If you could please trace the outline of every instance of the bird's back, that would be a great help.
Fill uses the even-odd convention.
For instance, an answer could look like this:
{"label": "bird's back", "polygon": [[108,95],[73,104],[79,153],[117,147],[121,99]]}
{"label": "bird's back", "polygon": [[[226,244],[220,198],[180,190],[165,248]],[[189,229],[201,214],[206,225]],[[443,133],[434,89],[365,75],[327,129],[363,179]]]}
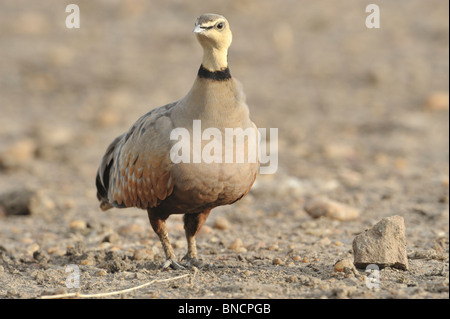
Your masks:
{"label": "bird's back", "polygon": [[157,206],[161,200],[163,200],[173,192],[174,180],[170,178],[170,173],[172,164],[169,155],[170,146],[169,141],[170,131],[174,128],[170,116],[175,102],[153,110],[138,119],[128,131],[118,137],[111,143],[102,159],[96,178],[97,196],[101,203],[100,205],[103,211],[112,207],[123,208],[128,207],[149,208]]}

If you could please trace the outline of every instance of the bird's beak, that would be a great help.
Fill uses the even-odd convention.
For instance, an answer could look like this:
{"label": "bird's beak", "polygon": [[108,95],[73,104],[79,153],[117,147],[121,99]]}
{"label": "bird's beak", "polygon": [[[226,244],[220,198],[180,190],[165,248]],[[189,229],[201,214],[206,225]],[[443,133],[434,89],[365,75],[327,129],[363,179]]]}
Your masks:
{"label": "bird's beak", "polygon": [[203,27],[199,24],[195,26],[193,30],[194,33],[200,33],[204,31],[205,29],[206,28],[201,28]]}

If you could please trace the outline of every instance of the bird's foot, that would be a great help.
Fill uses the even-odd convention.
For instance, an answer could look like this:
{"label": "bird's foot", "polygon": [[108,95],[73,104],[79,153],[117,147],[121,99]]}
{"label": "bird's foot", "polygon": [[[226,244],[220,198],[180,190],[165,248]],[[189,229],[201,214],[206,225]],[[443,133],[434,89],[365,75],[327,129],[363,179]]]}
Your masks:
{"label": "bird's foot", "polygon": [[179,263],[174,259],[170,259],[170,258],[166,260],[162,266],[162,269],[165,270],[170,267],[175,270],[185,270],[186,268]]}
{"label": "bird's foot", "polygon": [[210,264],[209,263],[205,263],[194,257],[191,257],[187,255],[186,255],[181,259],[185,261],[186,261],[186,266],[189,268],[195,267],[197,268],[201,268],[210,266]]}

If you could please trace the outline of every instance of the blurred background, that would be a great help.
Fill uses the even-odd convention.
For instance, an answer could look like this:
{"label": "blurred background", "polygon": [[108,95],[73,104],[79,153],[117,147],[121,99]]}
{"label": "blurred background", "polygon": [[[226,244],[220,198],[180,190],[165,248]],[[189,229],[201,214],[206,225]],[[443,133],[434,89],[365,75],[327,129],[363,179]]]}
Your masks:
{"label": "blurred background", "polygon": [[[232,26],[233,42],[228,55],[231,73],[243,83],[253,121],[261,128],[279,128],[279,171],[274,176],[261,176],[252,195],[256,202],[246,202],[241,205],[266,206],[268,210],[301,209],[304,197],[315,194],[323,194],[358,207],[366,213],[361,221],[366,226],[384,214],[406,214],[419,205],[425,215],[416,214],[418,231],[410,243],[420,245],[429,230],[438,227],[448,240],[449,80],[449,2],[440,0],[375,1],[343,0],[302,1],[296,0],[169,1],[117,0],[42,1],[0,0],[0,196],[11,197],[11,191],[26,189],[38,194],[36,207],[30,219],[8,218],[9,213],[0,209],[0,245],[12,250],[19,245],[51,248],[56,240],[79,238],[67,235],[73,220],[104,223],[113,228],[130,215],[148,228],[145,212],[124,210],[109,214],[109,220],[99,212],[94,182],[97,167],[109,143],[132,125],[137,118],[151,109],[179,99],[189,91],[201,61],[202,51],[192,32],[196,16],[209,12],[225,15]],[[67,29],[65,7],[72,2],[79,5],[81,12],[81,29]],[[375,2],[381,10],[381,29],[367,29],[365,7]],[[445,218],[431,221],[424,217],[430,212],[441,213],[447,204]],[[258,195],[270,194],[259,202]],[[390,200],[381,204],[381,198]]]}

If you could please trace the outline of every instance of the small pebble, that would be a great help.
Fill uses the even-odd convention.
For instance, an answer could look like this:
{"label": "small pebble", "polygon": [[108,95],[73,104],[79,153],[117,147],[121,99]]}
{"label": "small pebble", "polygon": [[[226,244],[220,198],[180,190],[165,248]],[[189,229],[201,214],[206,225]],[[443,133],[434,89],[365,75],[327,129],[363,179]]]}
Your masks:
{"label": "small pebble", "polygon": [[70,228],[73,230],[82,230],[87,228],[87,223],[85,221],[81,220],[72,220],[74,221],[70,222]]}
{"label": "small pebble", "polygon": [[249,276],[253,274],[253,272],[248,270],[247,270],[242,273],[246,276]]}
{"label": "small pebble", "polygon": [[94,260],[90,258],[85,258],[87,259],[83,259],[80,263],[82,265],[88,266],[92,266],[95,265],[95,261]]}
{"label": "small pebble", "polygon": [[449,187],[449,183],[450,183],[449,179],[450,179],[448,175],[444,176],[441,178],[441,182],[442,186],[447,187]]}
{"label": "small pebble", "polygon": [[227,248],[229,249],[237,251],[242,247],[243,243],[241,239],[238,238],[233,241],[233,243]]}
{"label": "small pebble", "polygon": [[25,244],[30,244],[34,243],[34,239],[27,237],[23,237],[25,238],[19,238],[18,241]]}
{"label": "small pebble", "polygon": [[118,234],[116,233],[112,233],[108,235],[107,235],[103,238],[102,242],[115,243],[117,243],[118,242],[120,238]]}
{"label": "small pebble", "polygon": [[294,261],[302,261],[302,258],[299,256],[297,255],[292,258]]}
{"label": "small pebble", "polygon": [[304,207],[305,211],[313,218],[318,218],[323,216],[332,219],[343,221],[353,220],[359,217],[359,211],[354,208],[344,204],[324,198],[314,198],[306,203]]}
{"label": "small pebble", "polygon": [[350,270],[354,268],[353,260],[349,258],[344,258],[335,263],[334,267],[334,271],[337,272],[344,272],[345,268],[347,268]]}
{"label": "small pebble", "polygon": [[26,250],[28,254],[33,255],[33,253],[39,250],[40,248],[40,246],[36,243],[29,245],[26,249]]}
{"label": "small pebble", "polygon": [[104,269],[100,270],[95,274],[98,276],[103,276],[107,275],[107,274],[106,270],[102,270]]}
{"label": "small pebble", "polygon": [[226,218],[222,217],[217,217],[214,222],[214,226],[213,227],[220,230],[225,230],[229,228],[231,226],[229,222]]}
{"label": "small pebble", "polygon": [[240,247],[237,251],[237,252],[242,253],[246,253],[247,251],[248,250],[244,247]]}
{"label": "small pebble", "polygon": [[283,264],[282,260],[279,258],[275,258],[272,260],[272,264],[275,265],[279,265]]}
{"label": "small pebble", "polygon": [[265,243],[261,241],[260,242],[252,244],[247,247],[249,251],[256,251],[260,249],[261,248],[265,247]]}
{"label": "small pebble", "polygon": [[33,254],[33,259],[42,264],[46,264],[49,259],[48,255],[45,253],[39,250],[36,250]]}
{"label": "small pebble", "polygon": [[436,92],[434,93],[429,95],[429,96],[426,102],[426,107],[428,110],[435,111],[448,110],[449,108],[449,93],[447,92]]}
{"label": "small pebble", "polygon": [[297,276],[291,275],[293,276],[290,276],[286,278],[286,282],[291,283],[295,283],[299,281]]}
{"label": "small pebble", "polygon": [[66,199],[64,202],[64,207],[67,209],[71,209],[75,207],[75,201],[72,199]]}

